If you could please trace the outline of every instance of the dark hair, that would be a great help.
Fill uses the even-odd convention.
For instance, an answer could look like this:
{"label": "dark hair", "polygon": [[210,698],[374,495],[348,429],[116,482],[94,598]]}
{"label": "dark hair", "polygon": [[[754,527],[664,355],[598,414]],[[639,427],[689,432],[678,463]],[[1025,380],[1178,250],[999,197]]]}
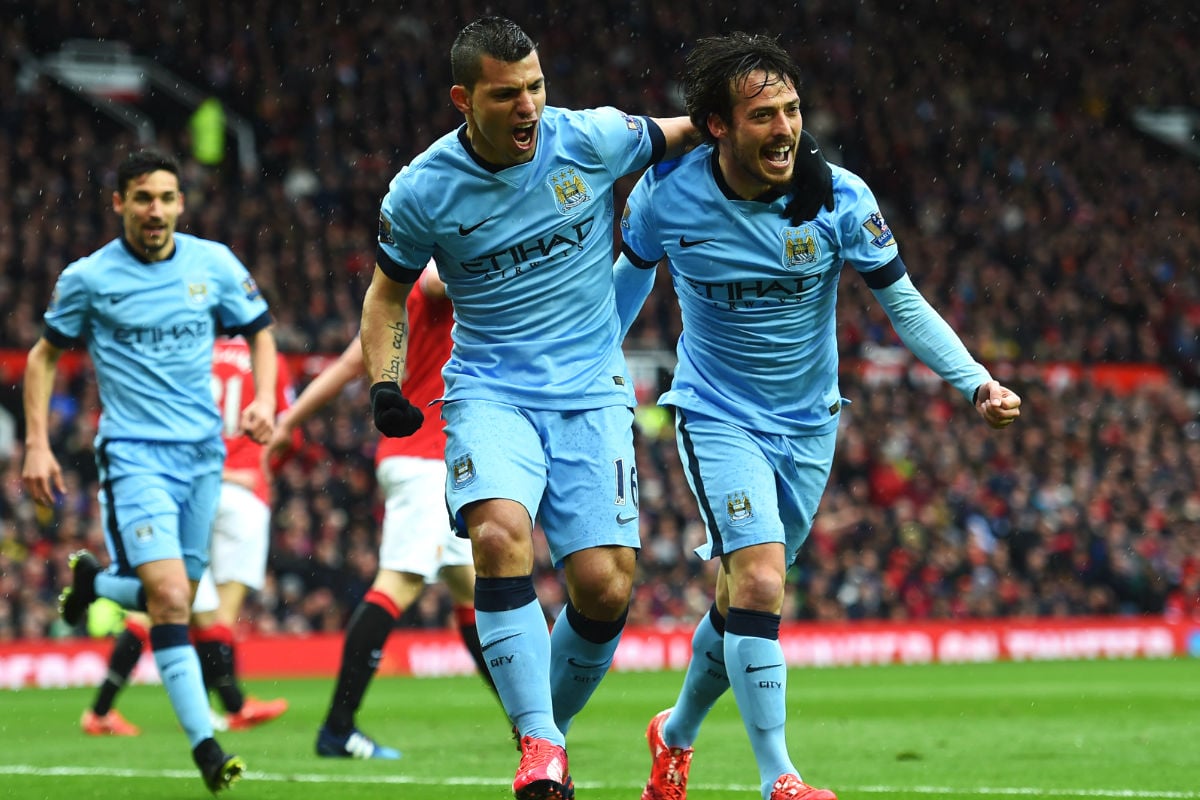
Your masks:
{"label": "dark hair", "polygon": [[170,172],[178,178],[180,171],[178,162],[172,157],[158,150],[148,148],[138,151],[131,152],[118,167],[116,187],[118,193],[123,196],[130,182],[142,175],[161,170]]}
{"label": "dark hair", "polygon": [[782,78],[795,87],[799,82],[799,68],[785,49],[773,37],[734,32],[727,35],[701,38],[686,56],[684,74],[682,79],[685,108],[693,124],[707,141],[713,139],[707,125],[707,118],[713,113],[726,122],[730,122],[734,101],[734,88],[740,89],[753,71],[764,71],[767,77],[756,89],[754,96]]}
{"label": "dark hair", "polygon": [[473,21],[461,30],[451,47],[451,70],[454,83],[471,90],[482,74],[482,59],[485,55],[506,63],[518,62],[528,56],[536,47],[532,39],[515,23],[505,18],[496,16],[486,16]]}

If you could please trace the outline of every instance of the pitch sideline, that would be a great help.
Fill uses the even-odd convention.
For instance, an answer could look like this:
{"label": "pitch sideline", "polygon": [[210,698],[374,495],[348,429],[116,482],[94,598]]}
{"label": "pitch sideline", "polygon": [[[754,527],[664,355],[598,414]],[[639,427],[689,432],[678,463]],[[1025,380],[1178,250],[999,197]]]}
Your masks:
{"label": "pitch sideline", "polygon": [[[837,790],[867,794],[889,794],[904,793],[953,797],[1034,797],[1063,796],[1085,798],[1126,798],[1130,800],[1200,800],[1200,792],[1184,791],[1158,792],[1122,789],[1049,789],[1033,787],[984,787],[973,789],[932,786],[899,787],[874,785],[870,786],[839,786]],[[434,779],[393,775],[285,774],[248,771],[244,777],[249,781],[326,784],[507,787],[512,780],[477,777]],[[30,765],[0,765],[0,775],[17,775],[37,777],[100,777],[196,781],[195,770],[144,770],[72,767],[37,767]],[[641,784],[620,784],[597,782],[578,782],[576,787],[595,790],[608,789],[641,789]],[[688,788],[712,791],[756,791],[758,786],[697,784]]]}

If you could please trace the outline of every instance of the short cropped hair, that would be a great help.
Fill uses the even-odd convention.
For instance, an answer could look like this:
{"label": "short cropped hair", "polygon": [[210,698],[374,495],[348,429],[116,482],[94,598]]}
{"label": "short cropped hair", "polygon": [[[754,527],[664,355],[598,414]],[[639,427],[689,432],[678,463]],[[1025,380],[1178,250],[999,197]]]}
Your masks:
{"label": "short cropped hair", "polygon": [[159,170],[167,171],[175,175],[178,180],[180,168],[175,158],[159,150],[148,148],[137,151],[131,152],[117,168],[116,181],[116,191],[123,197],[130,183],[137,177]]}
{"label": "short cropped hair", "polygon": [[482,57],[487,56],[506,63],[518,62],[528,56],[537,47],[532,39],[515,23],[508,19],[497,16],[486,16],[473,21],[460,31],[451,48],[451,70],[454,83],[471,90],[482,74]]}
{"label": "short cropped hair", "polygon": [[799,82],[799,68],[786,50],[771,36],[734,32],[727,35],[701,38],[686,56],[682,82],[686,113],[705,139],[712,140],[706,120],[713,113],[726,122],[731,121],[735,89],[740,89],[753,71],[764,71],[768,78],[751,94],[756,95],[781,78],[795,87]]}

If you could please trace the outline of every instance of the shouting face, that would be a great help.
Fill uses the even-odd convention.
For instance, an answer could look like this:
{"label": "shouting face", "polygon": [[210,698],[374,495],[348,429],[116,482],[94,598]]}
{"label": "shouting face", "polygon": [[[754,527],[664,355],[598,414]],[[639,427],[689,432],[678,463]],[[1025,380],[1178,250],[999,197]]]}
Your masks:
{"label": "shouting face", "polygon": [[531,161],[536,149],[539,119],[546,103],[545,82],[536,50],[521,60],[509,63],[486,56],[482,57],[480,78],[470,90],[460,84],[451,88],[451,96],[456,108],[466,116],[467,134],[476,153],[486,161],[497,166],[506,167]]}
{"label": "shouting face", "polygon": [[785,79],[760,71],[754,71],[731,86],[734,101],[728,122],[713,114],[708,121],[710,130],[717,141],[722,172],[730,187],[742,197],[751,199],[770,189],[787,187],[791,180],[802,124],[798,95],[793,85]]}

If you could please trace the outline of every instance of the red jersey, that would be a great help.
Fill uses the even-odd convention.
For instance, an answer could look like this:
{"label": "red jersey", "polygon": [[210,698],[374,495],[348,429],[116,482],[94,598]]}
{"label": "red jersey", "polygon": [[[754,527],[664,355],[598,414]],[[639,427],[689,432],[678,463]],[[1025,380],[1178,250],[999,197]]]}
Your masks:
{"label": "red jersey", "polygon": [[406,359],[407,368],[402,387],[405,397],[425,414],[425,422],[412,436],[399,438],[381,437],[376,450],[376,463],[390,456],[407,456],[441,460],[444,456],[445,443],[444,424],[439,409],[429,405],[445,395],[441,369],[449,358],[452,344],[453,308],[449,300],[430,299],[423,290],[424,282],[419,280],[410,292],[406,304],[410,334]]}
{"label": "red jersey", "polygon": [[[239,421],[241,413],[254,398],[254,385],[250,349],[244,339],[219,337],[215,342],[212,377],[214,397],[223,420],[222,436],[227,450],[225,469],[253,470],[256,475],[254,492],[265,502],[269,503],[269,485],[261,467],[263,446],[239,432]],[[294,394],[285,359],[280,355],[277,362],[276,413],[280,413],[290,407]]]}

